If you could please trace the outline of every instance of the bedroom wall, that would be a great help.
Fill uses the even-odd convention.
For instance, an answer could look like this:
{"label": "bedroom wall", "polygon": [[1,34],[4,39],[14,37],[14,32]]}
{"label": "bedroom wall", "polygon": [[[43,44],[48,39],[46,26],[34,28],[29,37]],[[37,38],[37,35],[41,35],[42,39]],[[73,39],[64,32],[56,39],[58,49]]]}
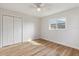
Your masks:
{"label": "bedroom wall", "polygon": [[[41,38],[47,39],[47,40],[61,44],[66,45],[71,47],[78,48],[79,50],[79,8],[74,8],[72,9],[58,13],[45,17],[44,16],[41,20],[42,24],[41,22]],[[66,19],[66,21],[67,25],[66,23],[67,28],[64,30],[49,30],[48,27],[48,20],[55,18],[62,18],[60,17],[65,17]]]}
{"label": "bedroom wall", "polygon": [[37,18],[36,18],[25,16],[23,22],[23,37],[24,41],[27,41],[27,39],[31,40],[32,39],[36,39],[40,38],[40,20]]}
{"label": "bedroom wall", "polygon": [[5,9],[1,8],[0,9],[0,46],[2,46],[2,15],[6,15],[18,17],[21,17],[22,19],[23,24],[21,25],[23,25],[22,29],[23,35],[22,33],[23,37],[23,42],[27,41],[29,39],[38,39],[40,34],[39,32],[40,20],[39,21],[37,17],[36,19],[36,17],[25,14],[18,12]]}

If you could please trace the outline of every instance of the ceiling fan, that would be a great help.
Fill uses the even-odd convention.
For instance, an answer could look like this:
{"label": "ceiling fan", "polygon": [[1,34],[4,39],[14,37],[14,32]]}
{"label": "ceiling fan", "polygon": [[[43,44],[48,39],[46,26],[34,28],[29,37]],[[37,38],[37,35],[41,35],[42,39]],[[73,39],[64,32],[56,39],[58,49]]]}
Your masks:
{"label": "ceiling fan", "polygon": [[45,5],[44,3],[33,3],[33,5],[39,13],[40,10],[41,12],[42,7],[46,6]]}

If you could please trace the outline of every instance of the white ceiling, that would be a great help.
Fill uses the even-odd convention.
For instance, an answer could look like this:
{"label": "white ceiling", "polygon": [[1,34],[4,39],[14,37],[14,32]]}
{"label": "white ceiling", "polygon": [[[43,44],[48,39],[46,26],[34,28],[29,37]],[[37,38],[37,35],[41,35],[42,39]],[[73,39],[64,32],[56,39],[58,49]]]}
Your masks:
{"label": "white ceiling", "polygon": [[59,12],[73,8],[78,7],[79,5],[78,3],[43,3],[45,4],[41,11],[39,12],[38,13],[35,7],[34,7],[32,3],[0,3],[0,8],[2,8],[6,9],[20,12],[28,14],[34,16],[38,17],[42,17],[46,16]]}

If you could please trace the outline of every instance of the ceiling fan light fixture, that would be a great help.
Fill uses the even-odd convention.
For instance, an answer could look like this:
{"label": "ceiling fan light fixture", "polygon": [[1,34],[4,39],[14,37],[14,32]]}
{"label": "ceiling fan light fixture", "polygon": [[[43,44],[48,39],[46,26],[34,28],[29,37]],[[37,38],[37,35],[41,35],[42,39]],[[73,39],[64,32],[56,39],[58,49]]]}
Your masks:
{"label": "ceiling fan light fixture", "polygon": [[41,10],[44,5],[43,3],[33,3],[34,6],[38,12],[41,11]]}
{"label": "ceiling fan light fixture", "polygon": [[41,12],[41,8],[37,8],[38,13],[40,10]]}

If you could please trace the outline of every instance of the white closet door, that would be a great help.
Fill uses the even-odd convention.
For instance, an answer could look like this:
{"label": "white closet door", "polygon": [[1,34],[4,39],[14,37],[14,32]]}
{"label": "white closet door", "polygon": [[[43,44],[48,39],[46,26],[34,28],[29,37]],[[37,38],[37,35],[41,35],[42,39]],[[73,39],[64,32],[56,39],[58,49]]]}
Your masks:
{"label": "white closet door", "polygon": [[21,42],[22,40],[22,22],[21,18],[15,17],[14,18],[14,42],[17,43]]}
{"label": "white closet door", "polygon": [[3,46],[10,45],[14,43],[13,38],[13,17],[9,16],[3,16]]}
{"label": "white closet door", "polygon": [[0,14],[0,48],[2,44],[2,16]]}

